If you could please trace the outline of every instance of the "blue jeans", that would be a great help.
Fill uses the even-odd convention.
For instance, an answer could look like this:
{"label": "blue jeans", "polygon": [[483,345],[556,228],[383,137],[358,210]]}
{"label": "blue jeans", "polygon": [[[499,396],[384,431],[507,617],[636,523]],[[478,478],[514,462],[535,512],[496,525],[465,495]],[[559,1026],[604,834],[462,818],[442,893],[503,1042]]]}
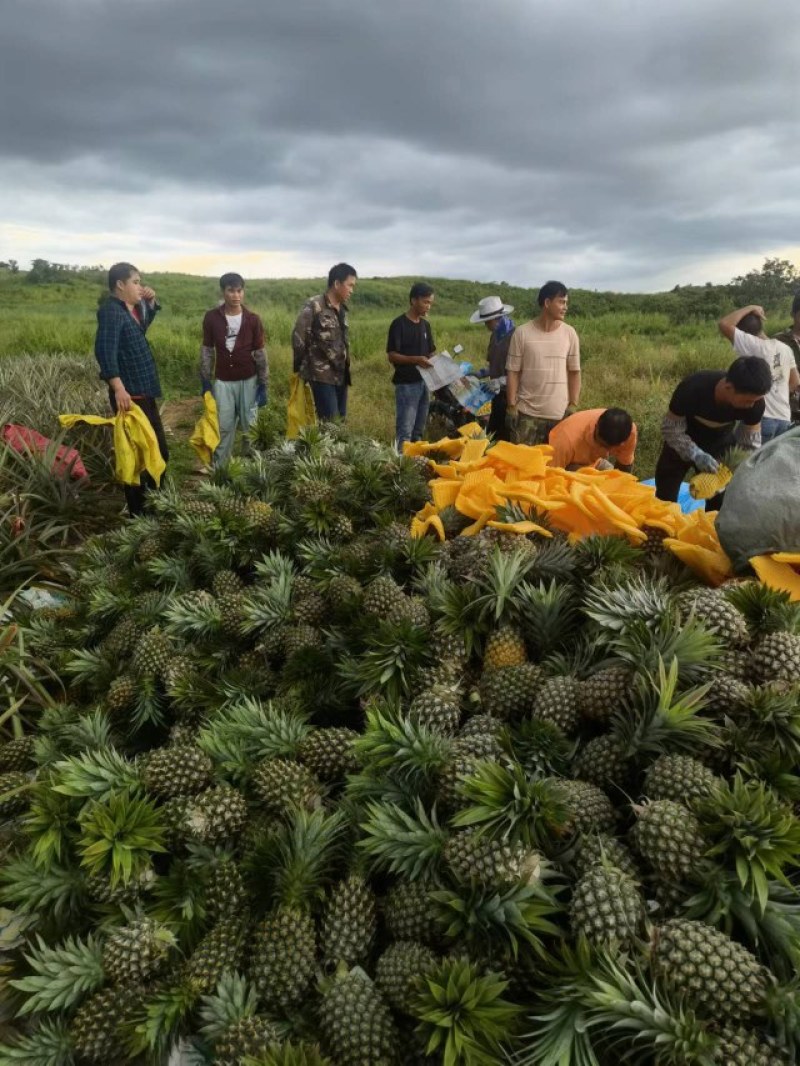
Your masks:
{"label": "blue jeans", "polygon": [[339,385],[310,381],[317,416],[320,421],[324,421],[346,417],[348,388],[346,383]]}
{"label": "blue jeans", "polygon": [[232,455],[235,441],[237,426],[246,434],[257,419],[258,409],[256,404],[257,376],[251,378],[233,381],[225,381],[217,379],[213,382],[212,391],[217,408],[220,436],[220,442],[214,454],[213,463],[218,466],[228,462]]}
{"label": "blue jeans", "polygon": [[429,395],[427,387],[424,381],[420,380],[416,382],[395,384],[396,402],[396,440],[398,451],[402,451],[402,444],[406,441],[420,441],[424,434],[428,414],[429,402]]}
{"label": "blue jeans", "polygon": [[761,427],[762,443],[766,443],[771,440],[792,428],[793,422],[775,418],[763,417],[761,423]]}

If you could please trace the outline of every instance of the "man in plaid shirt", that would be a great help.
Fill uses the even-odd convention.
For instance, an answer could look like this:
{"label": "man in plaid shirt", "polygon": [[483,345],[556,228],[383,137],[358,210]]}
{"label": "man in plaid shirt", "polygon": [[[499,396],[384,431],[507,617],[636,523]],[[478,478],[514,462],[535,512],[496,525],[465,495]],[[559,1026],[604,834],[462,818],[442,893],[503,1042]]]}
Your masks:
{"label": "man in plaid shirt", "polygon": [[[168,448],[157,402],[161,392],[156,364],[145,334],[159,309],[154,290],[142,285],[139,271],[131,263],[114,264],[109,271],[108,284],[111,296],[99,307],[97,314],[98,323],[95,344],[95,355],[100,368],[100,376],[108,383],[112,411],[128,411],[133,401],[142,409],[153,427],[163,459],[168,460]],[[156,486],[148,474],[142,473],[140,486],[125,486],[126,500],[131,517],[144,512],[147,491]]]}

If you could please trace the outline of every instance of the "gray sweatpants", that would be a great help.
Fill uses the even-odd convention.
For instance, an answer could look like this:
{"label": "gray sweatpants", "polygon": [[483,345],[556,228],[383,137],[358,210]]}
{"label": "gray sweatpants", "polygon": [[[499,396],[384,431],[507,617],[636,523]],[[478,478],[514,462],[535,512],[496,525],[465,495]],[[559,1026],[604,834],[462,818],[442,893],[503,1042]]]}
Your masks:
{"label": "gray sweatpants", "polygon": [[220,434],[220,443],[214,454],[213,465],[220,465],[227,462],[231,457],[235,441],[237,425],[245,432],[255,423],[258,411],[255,400],[258,382],[256,376],[247,379],[234,381],[224,381],[216,379],[213,384],[213,393],[217,408]]}

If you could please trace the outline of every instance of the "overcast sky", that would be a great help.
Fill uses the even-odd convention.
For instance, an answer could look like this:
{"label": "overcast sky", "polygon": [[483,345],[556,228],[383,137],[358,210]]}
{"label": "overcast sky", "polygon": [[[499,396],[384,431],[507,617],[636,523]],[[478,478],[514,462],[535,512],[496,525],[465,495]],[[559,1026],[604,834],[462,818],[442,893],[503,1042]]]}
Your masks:
{"label": "overcast sky", "polygon": [[800,9],[794,0],[564,0],[561,4],[536,0],[315,0],[137,0],[0,0],[0,259],[17,258],[25,268],[33,257],[83,264],[131,259],[142,269],[213,273],[234,268],[251,277],[320,274],[341,258],[354,264],[362,276],[397,274],[462,277],[534,285],[555,276],[574,286],[643,291],[689,282],[725,281],[776,254],[800,262]]}

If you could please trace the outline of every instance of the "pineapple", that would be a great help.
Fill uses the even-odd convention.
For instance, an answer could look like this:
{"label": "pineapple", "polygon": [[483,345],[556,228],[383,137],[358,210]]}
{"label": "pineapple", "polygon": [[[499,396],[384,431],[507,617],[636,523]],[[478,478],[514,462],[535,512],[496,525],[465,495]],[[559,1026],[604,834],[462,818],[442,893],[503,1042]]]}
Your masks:
{"label": "pineapple", "polygon": [[719,590],[705,589],[691,589],[677,597],[676,601],[684,621],[692,614],[711,632],[715,634],[729,647],[739,647],[749,643],[749,633],[745,617]]}
{"label": "pineapple", "polygon": [[390,945],[377,961],[375,969],[375,986],[393,1009],[402,1014],[411,1014],[413,1007],[417,982],[436,966],[439,961],[431,949],[418,942],[407,940],[400,940]]}
{"label": "pineapple", "polygon": [[608,722],[625,704],[631,693],[633,674],[627,666],[610,666],[592,673],[579,684],[578,701],[581,716],[587,721]]}
{"label": "pineapple", "polygon": [[768,990],[774,982],[768,971],[746,948],[730,939],[725,933],[703,923],[684,919],[672,919],[654,931],[654,956],[656,972],[669,990],[682,998],[701,1014],[713,1019],[739,1019],[761,1011]]}
{"label": "pineapple", "polygon": [[129,710],[135,705],[139,691],[139,683],[133,674],[124,673],[113,679],[109,687],[106,697],[106,706],[111,713],[119,713]]}
{"label": "pineapple", "polygon": [[181,969],[180,977],[188,982],[198,995],[212,993],[225,972],[235,972],[241,964],[243,953],[243,944],[246,931],[246,921],[239,913],[219,922],[210,929],[200,941]]}
{"label": "pineapple", "polygon": [[718,1043],[713,1056],[714,1066],[792,1066],[788,1052],[777,1047],[775,1041],[756,1031],[734,1026],[726,1026],[718,1032]]}
{"label": "pineapple", "polygon": [[575,935],[584,936],[593,946],[602,947],[611,945],[623,947],[633,942],[644,926],[645,912],[644,902],[634,880],[626,873],[605,860],[587,870],[576,884],[571,903],[570,916],[571,927]]}
{"label": "pineapple", "polygon": [[209,844],[222,843],[240,833],[244,827],[248,816],[247,803],[241,793],[229,785],[221,785],[209,789],[194,797],[180,797],[169,802],[177,805],[179,832],[187,837]]}
{"label": "pineapple", "polygon": [[214,1066],[238,1066],[249,1058],[257,1059],[264,1047],[278,1040],[278,1031],[273,1020],[263,1015],[254,1014],[242,1017],[227,1027],[214,1042]]}
{"label": "pineapple", "polygon": [[649,800],[670,800],[691,806],[695,801],[706,797],[720,780],[708,767],[689,756],[679,755],[662,755],[650,766],[644,780],[643,791]]}
{"label": "pineapple", "polygon": [[164,966],[171,950],[176,946],[175,937],[167,928],[150,918],[140,918],[128,925],[114,930],[107,939],[103,951],[103,970],[112,983],[126,987],[146,982]]}
{"label": "pineapple", "polygon": [[[142,990],[127,988],[123,997],[118,988],[105,988],[85,1000],[77,1010],[71,1022],[70,1031],[74,1047],[82,1059],[102,1066],[130,1061],[127,1035],[124,1029],[125,1023],[130,1023],[136,1010],[142,999]],[[60,1059],[51,1061],[69,1061]]]}
{"label": "pineapple", "polygon": [[205,886],[205,906],[212,921],[216,922],[234,915],[244,906],[247,896],[241,870],[235,861],[229,858],[224,858],[212,864]]}
{"label": "pineapple", "polygon": [[32,766],[35,760],[34,755],[34,747],[35,741],[33,736],[23,736],[12,740],[0,746],[0,772],[19,771],[25,770]]}
{"label": "pineapple", "polygon": [[8,817],[24,811],[28,807],[29,801],[27,791],[23,791],[30,782],[29,776],[20,771],[9,771],[0,774],[0,817]]}
{"label": "pineapple", "polygon": [[161,677],[167,667],[174,652],[173,644],[170,639],[159,627],[155,626],[145,632],[138,640],[133,655],[133,665],[135,673],[140,677]]}
{"label": "pineapple", "polygon": [[489,839],[474,829],[468,829],[453,836],[445,843],[443,856],[451,872],[459,882],[467,884],[473,881],[486,886],[501,886],[521,881],[527,884],[535,884],[540,880],[541,860],[537,852],[527,849],[520,844],[514,845]]}
{"label": "pineapple", "polygon": [[297,759],[321,781],[327,783],[341,781],[347,773],[355,772],[358,766],[353,744],[359,735],[355,730],[344,727],[331,726],[313,730],[302,740],[297,750]]}
{"label": "pineapple", "polygon": [[535,719],[552,723],[568,736],[575,732],[579,721],[579,703],[580,683],[574,678],[568,677],[554,677],[544,680],[539,686],[534,699],[532,713]]}
{"label": "pineapple", "polygon": [[402,610],[406,600],[405,595],[400,587],[391,577],[383,576],[374,579],[368,584],[364,592],[362,603],[363,610],[369,615],[379,619],[389,619],[393,611]]}
{"label": "pineapple", "polygon": [[556,796],[566,805],[568,819],[566,828],[575,833],[587,833],[612,829],[616,825],[617,817],[613,806],[605,793],[598,787],[586,782],[575,780],[548,779]]}
{"label": "pineapple", "polygon": [[727,486],[733,476],[731,470],[727,465],[720,463],[716,472],[712,473],[697,473],[689,479],[689,490],[692,497],[698,500],[707,500],[719,493]]}
{"label": "pineapple", "polygon": [[212,580],[212,591],[214,596],[218,599],[228,596],[236,596],[240,594],[244,591],[245,585],[241,578],[235,571],[229,570],[221,570],[216,573]]}
{"label": "pineapple", "polygon": [[775,631],[762,636],[755,644],[752,651],[752,667],[757,681],[762,684],[778,681],[795,682],[800,676],[800,636],[787,632]]}
{"label": "pineapple", "polygon": [[637,818],[633,833],[634,842],[639,853],[652,869],[670,881],[679,882],[693,873],[702,859],[707,849],[699,821],[688,808],[672,800],[656,800],[634,808]]}
{"label": "pineapple", "polygon": [[452,687],[438,685],[422,692],[413,699],[409,707],[408,716],[411,721],[441,735],[452,736],[459,727],[461,713],[458,690]]}
{"label": "pineapple", "polygon": [[142,771],[142,782],[149,793],[162,798],[191,795],[201,792],[210,785],[213,768],[213,764],[210,758],[198,748],[190,744],[175,744],[164,748],[154,749],[144,757]]}
{"label": "pineapple", "polygon": [[485,671],[520,665],[528,661],[527,651],[524,639],[520,631],[509,625],[502,625],[489,635],[485,644],[483,663]]}
{"label": "pineapple", "polygon": [[537,691],[541,681],[542,671],[538,665],[526,662],[518,665],[503,667],[484,671],[480,681],[479,692],[482,708],[488,714],[504,720],[516,720],[530,713],[533,707]]}
{"label": "pineapple", "polygon": [[293,809],[304,809],[311,810],[320,806],[322,801],[322,784],[303,764],[282,758],[265,759],[256,766],[252,779],[253,786],[262,803],[267,809],[276,813],[283,813]]}
{"label": "pineapple", "polygon": [[332,887],[328,895],[323,914],[320,940],[323,958],[334,965],[342,961],[350,965],[363,961],[369,953],[376,931],[376,901],[374,895],[362,876],[353,875]]}
{"label": "pineapple", "polygon": [[314,924],[307,912],[295,907],[280,907],[272,912],[257,925],[250,942],[250,955],[249,972],[264,1006],[271,1011],[284,1011],[300,1004],[305,997],[314,974],[316,963],[316,942]]}
{"label": "pineapple", "polygon": [[620,870],[635,881],[639,880],[640,872],[630,851],[620,840],[605,833],[590,833],[580,837],[577,842],[573,861],[578,870],[582,874],[592,867],[605,862]]}
{"label": "pineapple", "polygon": [[424,881],[404,881],[391,888],[383,899],[381,909],[385,925],[392,938],[396,940],[411,940],[429,944],[434,941],[436,925],[434,918],[430,893],[434,886]]}
{"label": "pineapple", "polygon": [[389,1066],[398,1060],[399,1038],[389,1008],[372,982],[362,970],[355,968],[350,973],[337,973],[323,994],[319,1012],[320,1031],[325,1045],[338,1066]]}
{"label": "pineapple", "polygon": [[608,733],[589,740],[582,746],[573,760],[572,771],[575,777],[601,787],[614,784],[619,785],[624,783],[628,774],[628,761],[626,747],[614,734]]}

